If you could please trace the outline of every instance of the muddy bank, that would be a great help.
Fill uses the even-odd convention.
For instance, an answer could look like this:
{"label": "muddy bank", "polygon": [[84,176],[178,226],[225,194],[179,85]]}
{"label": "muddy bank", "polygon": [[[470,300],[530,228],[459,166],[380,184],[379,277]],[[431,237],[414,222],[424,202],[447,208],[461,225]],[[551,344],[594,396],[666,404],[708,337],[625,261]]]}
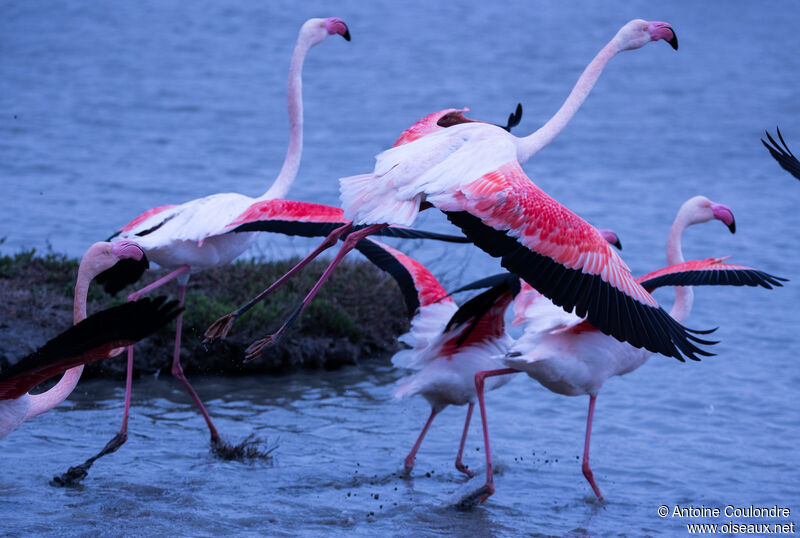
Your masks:
{"label": "muddy bank", "polygon": [[[274,262],[240,261],[226,267],[192,275],[187,288],[181,356],[186,374],[224,374],[277,373],[299,368],[332,369],[370,358],[385,358],[399,347],[395,338],[408,328],[406,308],[395,282],[368,263],[359,261],[343,264],[279,345],[252,362],[243,363],[244,350],[250,343],[277,328],[321,273],[327,262],[314,263],[269,299],[238,320],[227,340],[204,346],[202,335],[211,322],[239,306],[289,269],[296,260]],[[78,261],[58,254],[37,255],[32,251],[0,258],[0,368],[8,361],[27,354],[72,324],[72,299]],[[135,375],[169,373],[172,356],[175,323],[136,345]],[[90,287],[88,309],[90,313],[122,302],[137,287],[131,286],[112,298],[98,286]],[[88,365],[84,377],[123,377],[126,358],[122,356]],[[165,270],[148,270],[136,286],[141,287],[166,274]],[[169,283],[160,293],[177,297],[177,284]]]}

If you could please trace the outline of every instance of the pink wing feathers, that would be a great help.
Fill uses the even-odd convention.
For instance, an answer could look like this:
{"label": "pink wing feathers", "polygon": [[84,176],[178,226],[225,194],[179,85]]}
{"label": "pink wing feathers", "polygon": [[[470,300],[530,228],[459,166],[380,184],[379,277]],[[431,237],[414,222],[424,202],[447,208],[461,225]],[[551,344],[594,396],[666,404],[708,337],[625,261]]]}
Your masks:
{"label": "pink wing feathers", "polygon": [[399,351],[392,358],[392,364],[403,368],[418,369],[438,356],[438,340],[451,317],[458,309],[457,305],[427,268],[422,264],[401,252],[371,238],[366,238],[358,242],[356,248],[377,266],[390,274],[398,283],[412,319],[409,331],[397,339],[412,348]]}
{"label": "pink wing feathers", "polygon": [[664,286],[728,285],[737,286],[761,286],[770,290],[773,286],[781,286],[787,279],[775,276],[749,267],[722,263],[728,257],[688,261],[663,268],[638,278],[637,281],[645,288],[649,290]]}
{"label": "pink wing feathers", "polygon": [[[439,111],[430,114],[424,117],[405,130],[393,145],[392,147],[396,147],[411,142],[436,131],[464,123],[474,123],[476,122],[485,123],[478,120],[472,120],[465,117],[464,113],[469,111],[470,109],[466,107],[462,109],[451,108]],[[507,125],[501,127],[508,131],[520,123],[522,116],[522,105],[518,104],[514,112],[509,115]]]}
{"label": "pink wing feathers", "polygon": [[133,229],[153,216],[176,206],[174,205],[163,205],[148,210],[139,215],[120,229],[106,240],[110,241],[117,236],[122,233]]}
{"label": "pink wing feathers", "polygon": [[225,230],[226,232],[249,223],[270,220],[280,220],[294,222],[333,222],[344,223],[349,222],[344,218],[342,209],[321,204],[280,199],[273,199],[255,203],[230,223]]}
{"label": "pink wing feathers", "polygon": [[[220,233],[261,231],[308,237],[325,237],[336,229],[352,222],[344,218],[342,209],[321,204],[281,199],[273,199],[253,204],[223,229]],[[377,235],[400,238],[419,239],[431,239],[459,243],[465,243],[470,241],[463,237],[424,231],[401,226],[392,226],[379,231]],[[350,232],[341,237],[346,237]]]}
{"label": "pink wing feathers", "polygon": [[461,348],[478,344],[494,339],[502,338],[505,333],[505,313],[519,288],[506,285],[490,289],[467,301],[454,315],[446,327],[446,331],[455,330],[450,339],[443,343],[440,351],[441,355],[453,355]]}
{"label": "pink wing feathers", "polygon": [[434,304],[455,304],[438,281],[423,264],[395,249],[371,238],[364,238],[355,247],[374,264],[391,275],[397,282],[403,295],[409,311],[409,315],[413,316],[417,311]]}
{"label": "pink wing feathers", "polygon": [[343,211],[339,208],[320,204],[280,199],[273,199],[255,203],[250,206],[223,229],[221,233],[234,232],[263,231],[308,237],[324,237],[335,229],[351,222],[343,217]]}
{"label": "pink wing feathers", "polygon": [[682,354],[696,360],[696,354],[709,355],[688,340],[706,343],[694,336],[659,307],[655,300],[633,277],[625,264],[596,229],[547,195],[530,180],[515,160],[469,183],[457,187],[448,192],[429,196],[428,200],[443,211],[475,244],[495,257],[501,257],[503,266],[518,275],[558,305],[580,317],[586,317],[592,325],[622,341],[683,360]]}

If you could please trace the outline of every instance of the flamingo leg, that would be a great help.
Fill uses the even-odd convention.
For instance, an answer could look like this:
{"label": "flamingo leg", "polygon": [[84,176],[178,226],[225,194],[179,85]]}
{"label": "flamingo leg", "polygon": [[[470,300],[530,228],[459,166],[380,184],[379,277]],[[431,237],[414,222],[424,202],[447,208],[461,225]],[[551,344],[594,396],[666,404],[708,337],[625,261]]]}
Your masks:
{"label": "flamingo leg", "polygon": [[327,249],[336,244],[341,236],[352,228],[352,222],[341,226],[332,231],[323,241],[318,247],[272,284],[244,305],[232,312],[218,319],[206,330],[205,335],[206,340],[210,340],[226,337],[236,319],[249,310],[286,282]]}
{"label": "flamingo leg", "polygon": [[[203,416],[206,422],[210,432],[212,446],[213,445],[220,442],[220,436],[211,419],[205,407],[196,392],[186,378],[180,363],[180,350],[182,330],[182,316],[183,312],[181,312],[176,319],[176,334],[172,367],[171,371],[172,375],[178,379],[187,391]],[[179,293],[179,306],[183,306],[185,294],[186,285],[181,285]]]}
{"label": "flamingo leg", "polygon": [[128,301],[135,301],[145,295],[171,281],[190,270],[190,266],[185,264],[180,266],[168,274],[145,287],[132,293],[128,297]]}
{"label": "flamingo leg", "polygon": [[519,371],[512,368],[505,368],[501,369],[480,371],[475,374],[475,383],[481,416],[482,425],[485,448],[486,468],[486,484],[472,495],[479,498],[480,502],[484,502],[487,498],[493,494],[495,490],[493,482],[493,476],[491,454],[484,398],[484,392],[485,378],[494,376],[518,373]]}
{"label": "flamingo leg", "polygon": [[598,500],[603,501],[604,497],[601,491],[597,485],[594,478],[593,472],[590,466],[589,460],[590,440],[592,425],[595,403],[597,395],[590,395],[590,399],[587,420],[587,424],[585,438],[585,442],[582,465],[582,470],[583,474],[589,483],[598,499]]}
{"label": "flamingo leg", "polygon": [[438,412],[433,407],[429,416],[422,430],[410,452],[404,461],[404,470],[406,474],[410,474],[415,464],[415,457],[420,445],[437,413]]}
{"label": "flamingo leg", "polygon": [[[126,387],[123,417],[121,427],[118,433],[106,446],[103,450],[106,453],[115,451],[123,444],[127,441],[128,433],[128,421],[131,403],[132,387],[132,376],[134,351],[133,346],[128,346],[127,351]],[[129,295],[128,301],[135,301],[150,292],[167,283],[190,270],[189,265],[182,265],[170,273],[159,279],[147,286]],[[183,296],[180,300],[180,305],[183,306]]]}
{"label": "flamingo leg", "polygon": [[455,463],[456,469],[470,477],[474,476],[474,472],[469,469],[462,461],[462,457],[466,439],[468,432],[471,419],[475,404],[473,401],[468,404],[468,409],[462,435]]}
{"label": "flamingo leg", "polygon": [[[187,391],[203,416],[209,428],[212,444],[220,442],[220,437],[205,407],[196,392],[186,378],[180,363],[180,349],[182,333],[182,325],[183,311],[176,317],[176,334],[171,372],[181,383]],[[160,279],[130,295],[128,299],[133,301],[137,300],[144,295],[165,284],[190,270],[190,265],[182,265]],[[127,438],[127,423],[131,392],[128,388],[126,392],[126,400],[122,428],[118,436],[124,433]],[[182,284],[179,288],[179,307],[184,305],[186,285]],[[132,348],[129,347],[128,377],[132,375],[133,353]]]}
{"label": "flamingo leg", "polygon": [[273,334],[252,344],[246,350],[248,361],[257,358],[265,346],[269,346],[277,344],[287,330],[304,310],[312,300],[330,276],[336,267],[342,260],[349,251],[353,249],[360,240],[388,226],[388,224],[373,224],[356,231],[350,233],[346,238],[338,253],[332,260],[319,279],[303,300],[299,307],[294,311],[283,325]]}
{"label": "flamingo leg", "polygon": [[[73,487],[79,484],[81,480],[88,475],[88,471],[96,460],[119,449],[128,439],[128,422],[132,390],[133,346],[127,346],[127,353],[126,390],[122,423],[119,432],[95,455],[89,458],[82,464],[69,468],[67,472],[59,476],[55,476],[50,483],[55,486]],[[135,301],[147,294],[190,270],[189,265],[183,265],[147,286],[130,294],[127,301]],[[178,319],[178,342],[179,342],[181,313]],[[183,286],[179,305],[183,306]],[[216,431],[212,429],[212,440]]]}

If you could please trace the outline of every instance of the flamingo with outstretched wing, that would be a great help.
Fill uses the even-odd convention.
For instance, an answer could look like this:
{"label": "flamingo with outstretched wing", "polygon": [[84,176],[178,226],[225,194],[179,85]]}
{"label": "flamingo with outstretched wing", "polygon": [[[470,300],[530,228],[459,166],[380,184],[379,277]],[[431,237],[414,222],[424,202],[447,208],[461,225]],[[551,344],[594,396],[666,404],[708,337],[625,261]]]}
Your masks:
{"label": "flamingo with outstretched wing", "polygon": [[[487,378],[523,371],[553,392],[569,396],[590,395],[582,468],[583,473],[599,500],[605,498],[595,481],[589,461],[589,447],[596,398],[605,381],[610,377],[627,374],[643,365],[652,353],[611,338],[581,316],[564,312],[529,286],[518,295],[519,306],[515,311],[515,321],[525,322],[525,333],[510,348],[505,361],[507,367],[475,374],[475,381],[482,418],[486,451],[487,473],[486,482],[472,497],[485,500],[494,490],[488,430],[482,388]],[[682,234],[688,226],[720,219],[732,233],[736,230],[733,213],[727,206],[713,202],[700,195],[686,201],[679,210],[668,235],[667,252],[668,267],[638,278],[637,283],[649,291],[667,285],[675,286],[676,298],[670,315],[680,322],[687,320],[693,304],[693,291],[690,286],[705,285],[761,286],[767,288],[780,285],[784,279],[743,266],[723,264],[721,259],[684,262],[681,245]]]}
{"label": "flamingo with outstretched wing", "polygon": [[[575,308],[581,316],[585,315],[602,331],[635,346],[677,357],[707,354],[692,342],[705,343],[667,315],[653,298],[636,283],[622,259],[612,251],[597,230],[545,194],[525,174],[520,165],[548,144],[563,128],[584,101],[606,63],[620,51],[639,48],[652,41],[665,40],[677,49],[674,30],[666,23],[637,20],[627,23],[590,63],[560,110],[541,128],[528,137],[518,138],[495,126],[478,123],[464,123],[436,131],[378,154],[374,172],[341,179],[341,197],[346,217],[365,227],[350,234],[334,259],[289,321],[307,305],[343,257],[360,239],[391,224],[411,225],[421,209],[432,206],[441,210],[479,247],[502,260],[502,265],[516,273],[568,311]],[[274,334],[254,344],[254,352],[280,338],[289,322]]]}

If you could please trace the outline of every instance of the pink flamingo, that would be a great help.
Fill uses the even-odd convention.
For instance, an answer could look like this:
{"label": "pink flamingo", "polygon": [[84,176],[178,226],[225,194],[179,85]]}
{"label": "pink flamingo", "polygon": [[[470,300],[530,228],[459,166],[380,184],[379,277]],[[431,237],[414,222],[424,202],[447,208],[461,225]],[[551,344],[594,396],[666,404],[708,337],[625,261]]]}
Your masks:
{"label": "pink flamingo", "polygon": [[[114,350],[140,340],[164,325],[177,315],[176,302],[165,303],[163,297],[106,309],[87,318],[87,294],[90,281],[102,273],[110,270],[122,260],[142,261],[143,253],[133,242],[96,243],[87,251],[80,263],[74,296],[74,327],[53,338],[35,352],[15,362],[0,373],[0,440],[23,422],[48,411],[65,400],[76,386],[86,363],[111,357]],[[28,392],[43,381],[62,373],[64,374],[57,384],[45,392],[33,395]]]}
{"label": "pink flamingo", "polygon": [[781,143],[777,143],[769,133],[765,131],[769,143],[761,139],[762,143],[781,167],[800,180],[800,163],[790,150],[785,142],[779,129],[775,128]]}
{"label": "pink flamingo", "polygon": [[[505,333],[505,327],[502,313],[520,287],[517,277],[504,278],[491,289],[474,298],[459,308],[431,273],[421,264],[396,250],[383,246],[408,276],[406,281],[413,284],[418,300],[419,307],[412,320],[410,330],[398,339],[412,348],[397,353],[391,360],[396,367],[418,370],[417,372],[399,381],[395,396],[400,399],[420,394],[431,404],[431,412],[418,438],[404,462],[404,469],[407,474],[413,469],[416,454],[435,416],[449,405],[468,405],[467,415],[455,463],[456,469],[472,477],[472,473],[462,461],[463,449],[475,401],[473,377],[475,372],[496,366],[498,361],[491,356],[504,354],[512,340]],[[490,386],[490,390],[504,385],[507,378],[499,378]]]}
{"label": "pink flamingo", "polygon": [[[703,354],[690,340],[705,343],[669,317],[646,291],[636,283],[626,266],[595,229],[545,194],[526,176],[520,165],[557,136],[585,99],[604,66],[617,52],[638,48],[662,38],[677,48],[675,34],[667,23],[636,20],[625,25],[588,66],[564,104],[550,121],[529,137],[518,138],[495,126],[478,123],[465,123],[437,131],[379,154],[373,173],[341,179],[341,197],[346,217],[365,227],[350,234],[336,256],[289,321],[307,305],[343,257],[362,238],[391,224],[411,225],[420,210],[433,205],[444,212],[474,244],[502,260],[502,265],[526,280],[565,309],[575,308],[603,331],[634,345],[672,356]],[[256,351],[280,338],[286,326],[250,347]],[[610,308],[615,316],[606,316]],[[623,317],[632,323],[621,323]]]}
{"label": "pink flamingo", "polygon": [[[223,232],[242,232],[263,231],[308,237],[325,236],[325,240],[310,254],[279,279],[243,306],[215,321],[204,333],[207,341],[226,337],[237,319],[287,281],[321,253],[349,235],[353,229],[352,222],[344,217],[342,209],[318,204],[280,200],[267,200],[253,204],[224,228]],[[445,109],[425,116],[403,132],[396,142],[396,146],[410,142],[432,132],[465,123],[479,123],[464,116],[469,108],[459,109]],[[390,226],[374,232],[379,235],[410,238],[422,238],[453,242],[470,242],[465,238],[416,230],[402,226]],[[514,112],[510,114],[506,125],[497,127],[507,131],[519,124],[522,116],[522,107],[519,103]],[[264,343],[249,347],[247,358],[252,359],[258,356]],[[299,310],[292,315],[292,319],[299,314]],[[354,245],[363,244],[355,240]]]}
{"label": "pink flamingo", "polygon": [[[520,289],[519,279],[510,274],[499,275],[456,290],[452,294],[487,286],[492,288],[471,299],[459,308],[424,265],[390,248],[387,252],[409,276],[404,280],[415,284],[419,307],[411,322],[411,329],[398,340],[412,347],[397,353],[391,360],[396,367],[412,369],[417,372],[401,380],[395,395],[400,399],[420,394],[431,404],[431,412],[417,440],[404,462],[404,470],[408,474],[413,468],[417,451],[434,418],[448,405],[469,405],[455,463],[456,469],[469,476],[474,475],[462,461],[463,450],[476,399],[474,373],[499,366],[498,356],[502,358],[512,341],[505,333],[504,314],[507,306]],[[601,234],[612,244],[621,248],[617,235],[611,230],[600,230]],[[487,387],[490,391],[503,385],[511,379],[503,376],[492,380]],[[365,254],[363,247],[356,247]]]}
{"label": "pink flamingo", "polygon": [[[215,194],[178,205],[160,206],[147,211],[124,226],[112,239],[133,239],[139,243],[151,259],[163,267],[174,269],[168,275],[131,294],[128,299],[134,301],[176,278],[179,285],[179,305],[183,305],[186,287],[191,272],[227,264],[251,246],[257,234],[227,234],[223,231],[228,223],[254,203],[285,196],[296,176],[301,158],[303,137],[302,70],[304,59],[309,50],[330,35],[340,35],[349,41],[350,33],[345,23],[339,18],[314,18],[305,22],[300,30],[290,65],[288,88],[288,104],[290,123],[289,145],[283,165],[272,186],[260,197],[254,198],[236,193]],[[236,447],[223,443],[204,405],[184,375],[180,362],[180,349],[182,322],[182,313],[177,320],[172,372],[187,390],[203,416],[210,431],[212,450],[223,457],[235,453]],[[104,448],[104,452],[113,452],[126,441],[133,359],[133,347],[128,347],[127,386],[123,419],[120,431]]]}
{"label": "pink flamingo", "polygon": [[[505,362],[508,368],[478,372],[474,377],[482,419],[487,465],[487,482],[472,496],[483,501],[494,492],[490,448],[483,393],[485,378],[523,371],[553,392],[569,396],[586,395],[590,396],[582,468],[583,473],[599,500],[605,499],[595,480],[589,462],[590,437],[595,404],[598,392],[607,378],[628,373],[640,367],[652,354],[609,337],[580,317],[563,312],[529,286],[518,295],[515,318],[526,321],[525,333],[508,351]],[[682,204],[670,231],[667,242],[668,267],[636,279],[647,290],[666,285],[676,286],[676,299],[670,314],[681,323],[688,318],[693,302],[693,289],[686,285],[759,285],[769,289],[773,285],[779,286],[782,279],[747,267],[723,264],[721,259],[684,262],[681,246],[682,232],[689,226],[716,219],[722,221],[734,233],[735,223],[732,212],[727,206],[715,203],[699,195]]]}

